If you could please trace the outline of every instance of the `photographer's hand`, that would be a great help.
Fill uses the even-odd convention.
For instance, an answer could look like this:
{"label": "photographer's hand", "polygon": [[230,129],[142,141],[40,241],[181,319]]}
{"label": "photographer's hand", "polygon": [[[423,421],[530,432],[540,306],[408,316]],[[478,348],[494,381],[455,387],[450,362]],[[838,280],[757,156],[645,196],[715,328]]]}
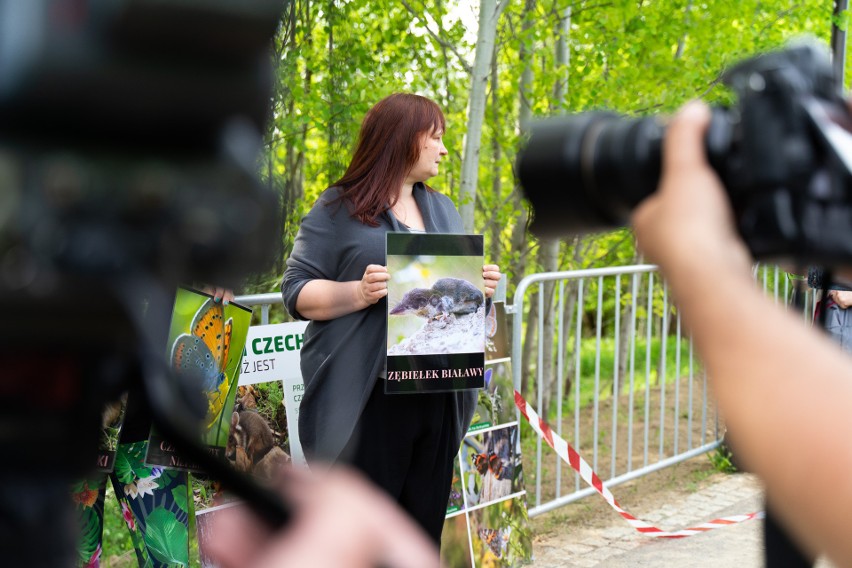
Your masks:
{"label": "photographer's hand", "polygon": [[290,566],[296,567],[337,568],[341,566],[371,568],[382,566],[393,568],[433,568],[439,566],[438,551],[422,530],[389,499],[354,472],[336,467],[324,473],[312,473],[296,468],[282,470],[281,491],[295,510],[291,523],[279,532],[274,532],[243,505],[217,512],[210,552],[221,568],[276,568]]}
{"label": "photographer's hand", "polygon": [[848,538],[848,503],[852,501],[852,487],[847,478],[852,465],[852,449],[836,442],[838,434],[852,429],[849,402],[852,398],[852,363],[831,341],[770,300],[755,284],[751,274],[751,260],[734,227],[732,213],[723,188],[704,157],[703,136],[710,119],[706,106],[693,104],[687,106],[671,123],[664,144],[663,174],[658,191],[641,205],[633,215],[638,244],[651,260],[658,263],[671,288],[682,317],[707,368],[720,408],[732,437],[730,442],[739,461],[761,478],[773,500],[773,508],[804,550],[825,552],[839,565],[852,565],[852,539]]}

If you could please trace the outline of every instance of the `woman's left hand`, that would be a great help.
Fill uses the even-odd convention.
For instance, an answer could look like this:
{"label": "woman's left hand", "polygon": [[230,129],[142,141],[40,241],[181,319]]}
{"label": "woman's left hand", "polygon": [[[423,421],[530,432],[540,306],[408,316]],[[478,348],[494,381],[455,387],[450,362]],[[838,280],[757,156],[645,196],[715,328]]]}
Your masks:
{"label": "woman's left hand", "polygon": [[491,298],[494,294],[497,286],[502,276],[499,267],[492,264],[483,266],[483,275],[485,286],[485,293],[487,298]]}

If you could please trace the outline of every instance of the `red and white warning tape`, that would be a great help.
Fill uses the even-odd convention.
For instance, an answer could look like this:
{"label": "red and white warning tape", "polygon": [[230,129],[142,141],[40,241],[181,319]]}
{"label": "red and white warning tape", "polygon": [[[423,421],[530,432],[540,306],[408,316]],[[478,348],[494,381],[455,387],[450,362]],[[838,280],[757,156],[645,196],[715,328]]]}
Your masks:
{"label": "red and white warning tape", "polygon": [[744,515],[738,515],[716,519],[693,527],[671,532],[662,530],[650,524],[635,517],[621,507],[611,493],[591,467],[577,452],[573,447],[551,429],[547,423],[543,421],[518,391],[514,391],[515,402],[521,413],[534,429],[556,452],[567,463],[588,483],[636,530],[651,537],[664,538],[681,538],[701,533],[764,516],[763,511]]}

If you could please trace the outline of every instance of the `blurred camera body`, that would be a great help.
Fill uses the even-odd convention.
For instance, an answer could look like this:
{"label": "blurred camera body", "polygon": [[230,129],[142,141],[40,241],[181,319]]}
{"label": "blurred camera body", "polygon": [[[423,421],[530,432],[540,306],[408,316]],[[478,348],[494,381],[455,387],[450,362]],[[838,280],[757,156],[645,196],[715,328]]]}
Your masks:
{"label": "blurred camera body", "polygon": [[[706,156],[728,192],[741,235],[757,259],[789,260],[828,265],[852,262],[852,134],[852,119],[836,83],[827,51],[812,41],[799,41],[780,51],[767,53],[742,62],[726,71],[721,80],[737,94],[737,104],[728,108],[716,107],[705,140]],[[625,226],[634,207],[656,189],[660,175],[662,146],[666,125],[660,117],[625,118],[612,113],[592,112],[534,123],[529,140],[519,157],[518,170],[522,186],[535,211],[532,231],[543,236],[558,236]]]}
{"label": "blurred camera body", "polygon": [[191,387],[178,384],[165,367],[164,353],[173,293],[178,284],[200,282],[235,288],[248,274],[264,270],[275,255],[280,236],[277,194],[259,181],[256,167],[271,98],[271,42],[285,4],[279,0],[179,0],[0,0],[0,322],[0,354],[5,361],[0,382],[0,548],[8,565],[67,566],[73,564],[75,524],[68,494],[70,483],[94,469],[102,408],[128,389],[148,406],[159,427],[172,441],[191,440],[199,425],[192,420]]}

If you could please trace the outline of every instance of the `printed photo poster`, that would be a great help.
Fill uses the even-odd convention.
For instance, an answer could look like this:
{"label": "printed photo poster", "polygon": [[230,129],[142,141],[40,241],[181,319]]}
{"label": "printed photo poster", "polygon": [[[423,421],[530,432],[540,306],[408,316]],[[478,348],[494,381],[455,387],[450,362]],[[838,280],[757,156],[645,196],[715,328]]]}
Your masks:
{"label": "printed photo poster", "polygon": [[[456,469],[461,471],[460,483],[463,499],[462,508],[449,506],[444,528],[441,553],[443,565],[472,567],[519,566],[532,562],[532,541],[527,509],[517,417],[514,401],[511,359],[508,342],[509,333],[504,303],[494,302],[494,311],[486,314],[485,329],[486,339],[484,387],[480,392],[474,417],[457,458]],[[459,484],[455,472],[449,505],[454,505],[453,496]]]}
{"label": "printed photo poster", "polygon": [[273,381],[283,382],[282,398],[287,422],[282,426],[287,438],[287,450],[294,465],[308,467],[298,437],[298,422],[299,408],[304,389],[300,366],[300,356],[304,335],[308,322],[302,321],[250,327],[243,360],[240,381],[241,388]]}
{"label": "printed photo poster", "polygon": [[[234,302],[224,305],[207,294],[181,287],[176,296],[167,345],[167,362],[177,380],[190,381],[206,396],[207,413],[202,426],[202,442],[218,457],[223,458],[230,428],[242,356],[251,319],[251,310]],[[146,460],[147,465],[195,471],[199,470],[198,466],[186,460],[152,428]]]}
{"label": "printed photo poster", "polygon": [[388,286],[387,380],[384,385],[386,393],[445,392],[480,388],[484,385],[485,329],[486,304],[482,274],[484,244],[482,235],[387,233],[387,266],[391,277]]}
{"label": "printed photo poster", "polygon": [[[291,456],[298,454],[302,464],[305,460],[298,439],[297,421],[292,417],[299,409],[292,410],[287,400],[301,401],[301,374],[299,366],[299,356],[307,322],[292,323],[252,326],[248,331],[243,354],[237,394],[230,417],[230,425],[225,454],[229,464],[238,471],[254,477],[259,483],[269,483],[278,469],[299,462]],[[232,499],[222,492],[217,481],[197,474],[193,479],[193,492],[196,509],[200,513],[228,502]],[[294,389],[292,380],[281,377],[298,377],[299,388]]]}
{"label": "printed photo poster", "polygon": [[513,385],[507,335],[508,337],[505,307],[504,302],[493,302],[485,319],[486,348],[485,355],[484,388],[479,391],[476,409],[468,431],[473,432],[516,420],[514,406]]}
{"label": "printed photo poster", "polygon": [[[519,566],[532,561],[532,537],[526,506],[526,493],[524,485],[518,422],[514,422],[467,435],[460,451],[461,482],[464,501],[463,508],[447,514],[442,541],[442,559],[449,565],[480,567],[489,566]],[[461,523],[466,526],[468,539],[464,541],[455,535]],[[461,562],[455,557],[469,555],[469,561]],[[456,563],[448,564],[451,556]]]}
{"label": "printed photo poster", "polygon": [[119,399],[106,403],[101,415],[101,428],[99,437],[96,469],[100,472],[111,473],[114,469],[117,447],[126,410],[126,394]]}
{"label": "printed photo poster", "polygon": [[462,474],[459,460],[456,458],[454,461],[454,467],[451,487],[446,514],[449,515],[464,509],[464,496],[463,498],[464,489],[462,485]]}
{"label": "printed photo poster", "polygon": [[499,361],[507,359],[511,356],[508,338],[510,333],[508,326],[506,314],[505,303],[501,301],[491,303],[485,318],[485,357],[486,363]]}
{"label": "printed photo poster", "polygon": [[473,564],[476,568],[489,567],[513,567],[527,564],[532,561],[532,538],[524,494],[473,510],[469,515]]}
{"label": "printed photo poster", "polygon": [[473,562],[468,519],[467,515],[463,511],[447,517],[442,531],[440,553],[441,561],[440,565],[445,567],[460,568],[473,568]]}
{"label": "printed photo poster", "polygon": [[495,363],[486,362],[484,377],[485,387],[479,391],[476,408],[468,432],[475,432],[496,425],[505,424],[516,420],[514,401],[511,360],[503,360]]}
{"label": "printed photo poster", "polygon": [[472,435],[468,435],[463,442],[461,453],[462,458],[461,462],[462,472],[465,483],[465,502],[468,507],[493,502],[524,491],[518,424],[511,425],[497,427]]}

